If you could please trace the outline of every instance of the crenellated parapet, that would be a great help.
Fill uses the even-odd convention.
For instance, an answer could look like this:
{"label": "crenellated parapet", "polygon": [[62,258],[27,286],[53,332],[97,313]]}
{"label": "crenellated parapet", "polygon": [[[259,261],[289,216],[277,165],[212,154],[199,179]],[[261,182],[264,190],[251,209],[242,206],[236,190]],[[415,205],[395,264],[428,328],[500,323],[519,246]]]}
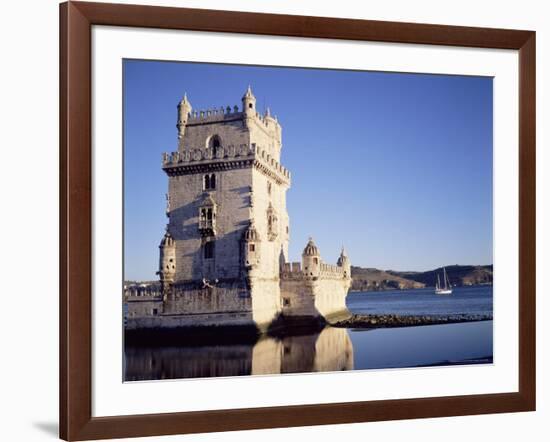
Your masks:
{"label": "crenellated parapet", "polygon": [[206,147],[198,148],[187,148],[183,151],[179,151],[168,153],[163,153],[162,160],[162,169],[170,176],[174,176],[213,170],[225,170],[233,168],[255,167],[281,184],[290,185],[291,174],[287,169],[264,149],[256,144],[243,144],[237,145],[219,146],[215,148]]}
{"label": "crenellated parapet", "polygon": [[280,275],[281,279],[290,280],[305,280],[305,275],[302,271],[302,267],[301,262],[288,262],[283,264]]}
{"label": "crenellated parapet", "polygon": [[333,278],[331,277],[339,278],[343,278],[344,276],[344,270],[342,267],[335,265],[321,262],[320,267],[320,271],[319,276],[322,278]]}
{"label": "crenellated parapet", "polygon": [[257,123],[266,128],[280,129],[280,126],[277,117],[273,117],[268,111],[263,115],[257,112],[252,115],[247,116],[244,112],[240,111],[237,106],[232,107],[230,106],[225,107],[221,106],[220,108],[212,108],[201,110],[195,110],[187,114],[185,119],[180,117],[180,125],[192,126],[213,123],[228,122],[238,120],[242,120],[245,118],[251,118],[255,119]]}
{"label": "crenellated parapet", "polygon": [[190,126],[214,122],[222,122],[242,119],[244,115],[239,109],[238,106],[222,106],[218,108],[212,108],[201,110],[194,110],[188,114],[187,125]]}
{"label": "crenellated parapet", "polygon": [[336,265],[320,262],[319,266],[319,270],[315,275],[311,275],[302,269],[302,263],[298,262],[294,262],[290,263],[284,263],[281,270],[280,278],[287,280],[308,280],[313,278],[320,279],[342,279],[346,277],[344,268]]}

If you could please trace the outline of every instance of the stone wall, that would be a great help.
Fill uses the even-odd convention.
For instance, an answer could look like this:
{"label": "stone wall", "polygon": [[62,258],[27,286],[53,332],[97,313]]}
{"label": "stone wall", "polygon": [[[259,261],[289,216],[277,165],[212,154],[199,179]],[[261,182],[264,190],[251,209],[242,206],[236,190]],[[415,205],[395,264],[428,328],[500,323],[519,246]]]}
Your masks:
{"label": "stone wall", "polygon": [[241,270],[240,244],[243,232],[249,223],[250,189],[252,185],[252,173],[250,168],[246,169],[234,169],[216,173],[216,188],[209,193],[216,206],[214,260],[208,260],[204,258],[203,244],[204,240],[199,231],[199,211],[207,196],[203,189],[203,173],[170,177],[170,196],[171,206],[169,230],[176,242],[176,281],[183,281],[222,278],[239,278]]}
{"label": "stone wall", "polygon": [[[252,175],[253,189],[253,201],[252,214],[254,221],[255,227],[258,232],[262,242],[262,253],[259,268],[260,273],[269,277],[279,277],[281,262],[287,261],[288,253],[289,232],[288,228],[289,224],[288,214],[286,208],[286,196],[287,186],[278,184],[255,168]],[[270,240],[268,229],[268,210],[270,206],[277,218],[275,229],[276,238]]]}
{"label": "stone wall", "polygon": [[164,314],[198,314],[218,312],[218,313],[231,312],[251,312],[252,308],[252,304],[249,292],[245,284],[238,280],[231,282],[222,282],[210,287],[201,287],[200,284],[191,284],[177,285],[173,288],[172,295],[165,302]]}
{"label": "stone wall", "polygon": [[244,125],[241,112],[235,116],[228,115],[227,118],[218,118],[190,120],[186,127],[183,141],[180,145],[179,151],[184,152],[185,150],[198,149],[207,147],[211,137],[217,135],[221,141],[221,145],[226,146],[232,145],[237,146],[250,144],[250,134],[248,130]]}
{"label": "stone wall", "polygon": [[281,127],[272,117],[262,117],[257,114],[256,117],[251,120],[248,125],[250,132],[250,142],[262,147],[277,161],[280,162],[282,142],[281,137]]}
{"label": "stone wall", "polygon": [[277,317],[281,311],[280,294],[280,286],[278,278],[252,278],[251,283],[251,294],[253,321],[261,330],[266,330],[269,326]]}
{"label": "stone wall", "polygon": [[126,327],[126,330],[153,329],[163,328],[164,329],[171,329],[193,327],[225,327],[230,326],[255,327],[251,312],[247,311],[241,312],[214,312],[198,314],[176,314],[172,315],[168,314],[135,318],[128,318]]}
{"label": "stone wall", "polygon": [[282,279],[280,283],[281,289],[282,314],[286,316],[306,316],[319,317],[320,315],[315,306],[315,299],[312,284],[307,284],[302,278],[298,278],[294,279]]}
{"label": "stone wall", "polygon": [[350,314],[346,306],[346,297],[351,283],[351,279],[342,277],[338,278],[331,274],[329,277],[309,278],[300,273],[282,273],[281,287],[282,314],[289,317],[298,316],[305,316],[322,317],[330,322],[347,318]]}
{"label": "stone wall", "polygon": [[314,282],[313,289],[315,296],[315,310],[319,312],[328,322],[338,321],[349,317],[350,313],[347,309],[345,300],[351,283],[351,279],[342,279],[329,278],[325,279],[320,279]]}
{"label": "stone wall", "polygon": [[163,308],[163,303],[162,298],[153,298],[147,297],[135,298],[133,297],[126,300],[126,304],[127,308],[126,317],[127,320],[131,320],[159,315],[162,314]]}

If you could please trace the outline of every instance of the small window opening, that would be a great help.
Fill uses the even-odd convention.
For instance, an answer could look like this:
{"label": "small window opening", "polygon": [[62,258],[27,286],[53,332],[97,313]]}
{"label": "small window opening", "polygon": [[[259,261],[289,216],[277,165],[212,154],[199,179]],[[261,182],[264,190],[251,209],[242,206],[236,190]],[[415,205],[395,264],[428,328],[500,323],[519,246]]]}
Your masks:
{"label": "small window opening", "polygon": [[216,178],[215,174],[210,174],[212,175],[204,175],[203,184],[204,191],[205,190],[212,190],[216,188]]}

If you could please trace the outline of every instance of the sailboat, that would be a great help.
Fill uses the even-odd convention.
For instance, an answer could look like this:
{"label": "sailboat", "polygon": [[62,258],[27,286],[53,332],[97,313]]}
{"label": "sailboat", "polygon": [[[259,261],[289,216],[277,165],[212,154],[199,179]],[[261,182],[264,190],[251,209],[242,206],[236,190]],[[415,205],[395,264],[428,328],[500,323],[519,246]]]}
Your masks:
{"label": "sailboat", "polygon": [[440,295],[452,294],[452,287],[451,285],[445,268],[443,268],[443,285],[442,287],[438,273],[437,278],[435,289],[435,294],[442,294]]}

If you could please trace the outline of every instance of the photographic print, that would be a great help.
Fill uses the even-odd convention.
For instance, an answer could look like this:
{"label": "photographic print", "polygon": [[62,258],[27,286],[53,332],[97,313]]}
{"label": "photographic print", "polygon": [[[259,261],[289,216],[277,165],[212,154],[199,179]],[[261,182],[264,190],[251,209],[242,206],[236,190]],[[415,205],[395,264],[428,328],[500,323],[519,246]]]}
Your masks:
{"label": "photographic print", "polygon": [[493,79],[488,77],[217,64],[126,59],[123,68],[124,182],[124,277],[122,294],[124,339],[124,381],[326,372],[354,370],[490,364],[493,360]]}

